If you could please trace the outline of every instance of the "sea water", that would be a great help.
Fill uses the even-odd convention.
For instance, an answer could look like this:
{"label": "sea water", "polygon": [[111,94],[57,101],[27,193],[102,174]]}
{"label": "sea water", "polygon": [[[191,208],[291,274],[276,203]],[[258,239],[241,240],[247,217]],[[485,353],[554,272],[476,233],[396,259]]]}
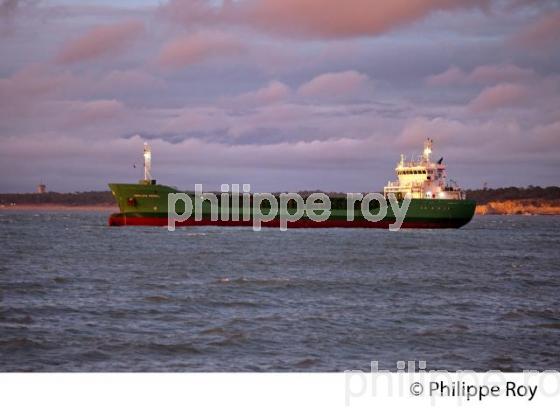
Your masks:
{"label": "sea water", "polygon": [[318,371],[369,370],[371,361],[378,361],[380,369],[396,370],[396,361],[426,361],[427,369],[508,371],[560,369],[560,216],[480,216],[460,230],[403,230],[398,232],[370,229],[266,229],[256,233],[250,228],[192,227],[169,232],[163,227],[108,227],[106,212],[66,212],[0,211],[0,371]]}

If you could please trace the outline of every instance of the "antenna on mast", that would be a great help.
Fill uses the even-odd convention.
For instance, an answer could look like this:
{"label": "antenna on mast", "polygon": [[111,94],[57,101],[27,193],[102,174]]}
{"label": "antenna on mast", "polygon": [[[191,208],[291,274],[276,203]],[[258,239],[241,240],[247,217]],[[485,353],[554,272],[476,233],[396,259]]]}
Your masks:
{"label": "antenna on mast", "polygon": [[147,142],[144,142],[144,180],[146,181],[150,181],[152,180],[151,169],[151,148],[148,144]]}

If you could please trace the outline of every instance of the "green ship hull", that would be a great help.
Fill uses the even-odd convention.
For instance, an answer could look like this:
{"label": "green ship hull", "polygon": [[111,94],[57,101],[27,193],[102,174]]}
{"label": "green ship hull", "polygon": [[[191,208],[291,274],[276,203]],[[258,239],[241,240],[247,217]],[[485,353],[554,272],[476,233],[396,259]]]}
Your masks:
{"label": "green ship hull", "polygon": [[[109,226],[166,226],[168,222],[168,194],[174,194],[182,192],[172,187],[147,182],[138,184],[111,183],[109,186],[118,204],[120,212],[109,216]],[[401,227],[430,229],[445,228],[458,228],[468,223],[473,217],[476,205],[474,201],[463,199],[412,199]],[[387,228],[396,221],[391,205],[387,207],[387,216],[380,221],[373,222],[366,219],[362,214],[359,200],[355,205],[355,209],[351,210],[354,216],[353,220],[347,221],[348,211],[345,197],[331,197],[331,209],[329,218],[321,222],[316,222],[305,216],[297,221],[287,223],[287,228]],[[249,215],[244,215],[242,208],[235,208],[240,220],[234,220],[230,217],[213,220],[210,213],[211,207],[209,201],[202,201],[202,220],[195,220],[194,215],[185,221],[177,222],[175,226],[195,226],[206,225],[229,226],[252,226],[254,209],[249,208]],[[281,225],[278,217],[270,221],[262,222],[262,227],[277,227]],[[183,201],[178,201],[175,212],[181,215],[184,211],[184,205]],[[228,204],[224,209],[231,215],[232,208]],[[261,206],[261,212],[267,213],[266,208]],[[194,193],[186,192],[193,199]],[[380,207],[372,200],[372,206]],[[293,213],[288,206],[288,213]],[[370,212],[375,213],[375,207]]]}

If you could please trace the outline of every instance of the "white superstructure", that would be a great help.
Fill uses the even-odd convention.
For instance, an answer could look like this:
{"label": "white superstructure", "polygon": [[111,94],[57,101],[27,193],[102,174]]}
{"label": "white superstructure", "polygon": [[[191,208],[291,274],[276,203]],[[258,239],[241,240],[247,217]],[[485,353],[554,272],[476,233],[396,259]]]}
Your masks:
{"label": "white superstructure", "polygon": [[407,161],[403,154],[395,170],[397,175],[398,180],[389,183],[384,189],[385,196],[390,193],[395,194],[398,198],[403,197],[407,194],[410,194],[412,198],[437,199],[465,199],[464,193],[453,183],[449,184],[447,180],[446,167],[443,163],[443,158],[436,162],[432,162],[430,158],[433,141],[428,137],[424,144],[424,150],[422,156],[415,160]]}

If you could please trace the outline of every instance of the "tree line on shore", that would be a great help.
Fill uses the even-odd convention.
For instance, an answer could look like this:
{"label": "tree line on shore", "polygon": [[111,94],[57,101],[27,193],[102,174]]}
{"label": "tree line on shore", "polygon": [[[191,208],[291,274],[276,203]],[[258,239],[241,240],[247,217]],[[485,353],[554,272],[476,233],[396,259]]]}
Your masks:
{"label": "tree line on shore", "polygon": [[507,187],[492,189],[466,190],[467,198],[475,200],[479,204],[486,204],[490,202],[513,200],[543,200],[547,201],[560,199],[560,187],[556,186],[543,187],[530,185],[527,187]]}

